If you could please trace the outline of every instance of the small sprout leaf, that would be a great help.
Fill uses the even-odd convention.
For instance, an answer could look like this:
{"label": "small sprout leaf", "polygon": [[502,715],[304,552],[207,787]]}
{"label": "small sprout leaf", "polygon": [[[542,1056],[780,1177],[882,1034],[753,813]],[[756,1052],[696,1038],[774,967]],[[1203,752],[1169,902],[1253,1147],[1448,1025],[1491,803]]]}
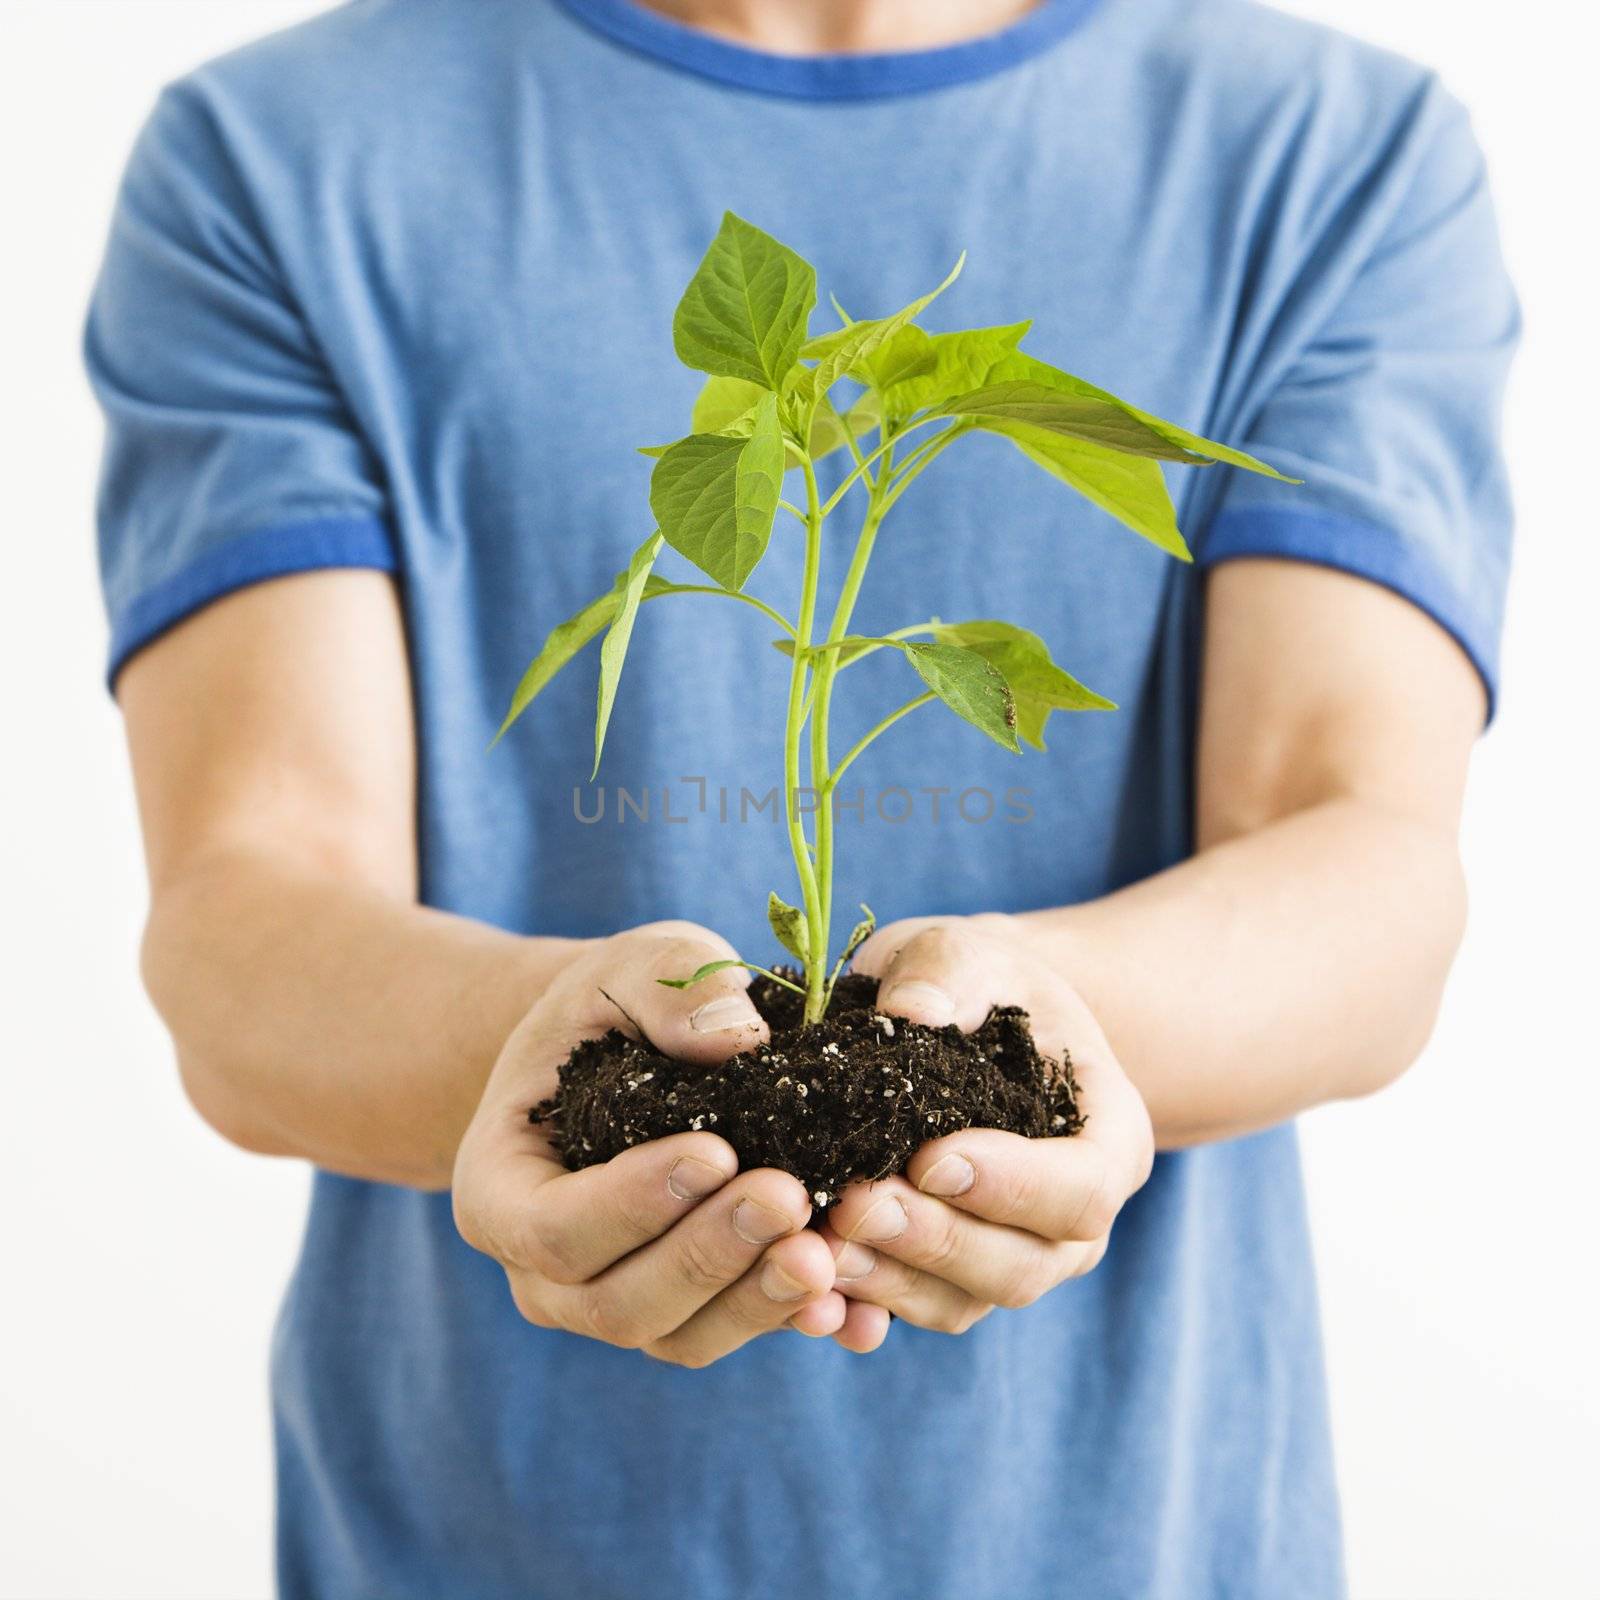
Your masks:
{"label": "small sprout leaf", "polygon": [[745,967],[748,963],[736,958],[715,961],[702,965],[686,979],[674,979],[660,978],[656,981],[663,986],[679,990],[686,989],[721,971],[733,968]]}
{"label": "small sprout leaf", "polygon": [[843,952],[842,960],[847,963],[864,942],[869,938],[876,928],[876,918],[870,907],[862,903],[860,908],[863,913],[863,920],[857,923],[851,933]]}
{"label": "small sprout leaf", "polygon": [[773,891],[769,894],[768,917],[770,926],[784,949],[803,965],[809,961],[809,927],[803,912],[784,901]]}

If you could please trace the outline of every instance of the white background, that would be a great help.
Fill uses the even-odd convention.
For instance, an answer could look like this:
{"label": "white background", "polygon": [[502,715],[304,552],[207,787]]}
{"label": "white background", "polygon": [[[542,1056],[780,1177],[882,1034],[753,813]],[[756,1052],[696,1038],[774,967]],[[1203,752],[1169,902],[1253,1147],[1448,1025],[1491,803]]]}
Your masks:
{"label": "white background", "polygon": [[[0,1594],[11,1600],[231,1600],[268,1594],[270,1475],[264,1368],[270,1323],[295,1250],[306,1182],[302,1169],[245,1157],[210,1135],[187,1108],[134,968],[144,891],[117,718],[98,681],[104,639],[92,564],[90,510],[99,429],[76,363],[78,327],[122,159],[159,86],[204,57],[319,8],[302,0],[0,0],[0,502],[8,574],[0,594],[0,853],[0,1215],[4,1220],[0,1331]],[[1473,920],[1433,1047],[1410,1076],[1380,1099],[1317,1113],[1305,1122],[1356,1600],[1558,1600],[1600,1596],[1600,1401],[1593,1137],[1596,1127],[1596,666],[1600,583],[1594,498],[1596,332],[1594,40],[1587,7],[1556,0],[1293,0],[1295,8],[1432,62],[1472,108],[1492,165],[1509,255],[1529,316],[1509,421],[1522,524],[1500,721],[1480,750],[1465,830]]]}

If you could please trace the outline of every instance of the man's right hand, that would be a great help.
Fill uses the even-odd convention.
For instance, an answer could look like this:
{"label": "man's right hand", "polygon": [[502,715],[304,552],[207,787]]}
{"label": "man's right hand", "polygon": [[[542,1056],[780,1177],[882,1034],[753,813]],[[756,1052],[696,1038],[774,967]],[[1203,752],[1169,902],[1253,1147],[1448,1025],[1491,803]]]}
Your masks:
{"label": "man's right hand", "polygon": [[571,1173],[564,1168],[545,1128],[528,1123],[528,1109],[555,1091],[558,1067],[577,1042],[616,1027],[679,1059],[712,1063],[767,1039],[767,1028],[745,993],[749,975],[731,968],[682,991],[658,983],[736,954],[719,936],[693,924],[663,921],[596,942],[575,956],[507,1041],[457,1154],[452,1185],[456,1223],[465,1241],[502,1264],[521,1315],[539,1327],[559,1328],[686,1366],[702,1367],[787,1322],[816,1337],[842,1329],[848,1308],[834,1286],[833,1255],[821,1236],[807,1229],[810,1199],[796,1178],[772,1169],[739,1173],[737,1157],[726,1141],[708,1132],[689,1132],[634,1147],[604,1164]]}

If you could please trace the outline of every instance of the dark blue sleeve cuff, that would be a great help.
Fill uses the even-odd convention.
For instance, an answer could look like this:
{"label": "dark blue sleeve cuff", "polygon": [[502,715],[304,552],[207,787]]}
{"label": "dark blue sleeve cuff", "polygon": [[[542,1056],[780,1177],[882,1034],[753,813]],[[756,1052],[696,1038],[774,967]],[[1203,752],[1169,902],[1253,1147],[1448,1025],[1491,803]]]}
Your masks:
{"label": "dark blue sleeve cuff", "polygon": [[114,692],[117,675],[130,656],[172,627],[210,603],[234,591],[273,578],[321,568],[369,568],[392,572],[399,567],[388,531],[381,521],[367,516],[327,517],[265,527],[207,550],[171,576],[147,590],[113,613],[107,680]]}
{"label": "dark blue sleeve cuff", "polygon": [[1279,558],[1328,566],[1381,584],[1413,603],[1453,637],[1480,675],[1487,693],[1488,721],[1494,717],[1499,683],[1499,619],[1480,615],[1419,548],[1388,529],[1335,514],[1249,507],[1219,514],[1197,551],[1197,564],[1204,569],[1232,559],[1254,557]]}

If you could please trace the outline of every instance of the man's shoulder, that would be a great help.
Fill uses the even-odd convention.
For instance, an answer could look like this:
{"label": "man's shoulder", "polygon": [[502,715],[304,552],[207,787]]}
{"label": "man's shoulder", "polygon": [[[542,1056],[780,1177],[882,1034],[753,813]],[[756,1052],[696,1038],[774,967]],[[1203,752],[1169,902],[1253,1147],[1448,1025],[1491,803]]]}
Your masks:
{"label": "man's shoulder", "polygon": [[1231,119],[1245,126],[1252,116],[1292,106],[1370,127],[1404,117],[1412,106],[1438,90],[1437,75],[1423,63],[1327,24],[1256,0],[1156,0],[1146,13],[1149,25],[1144,44],[1149,57],[1174,83],[1207,88],[1213,103],[1226,108]]}
{"label": "man's shoulder", "polygon": [[521,0],[350,0],[213,58],[168,87],[171,96],[203,103],[225,125],[271,129],[277,138],[292,143],[297,132],[322,136],[344,126],[359,128],[379,119],[414,116],[449,98],[466,99],[483,80],[486,64],[532,44],[546,8]]}

